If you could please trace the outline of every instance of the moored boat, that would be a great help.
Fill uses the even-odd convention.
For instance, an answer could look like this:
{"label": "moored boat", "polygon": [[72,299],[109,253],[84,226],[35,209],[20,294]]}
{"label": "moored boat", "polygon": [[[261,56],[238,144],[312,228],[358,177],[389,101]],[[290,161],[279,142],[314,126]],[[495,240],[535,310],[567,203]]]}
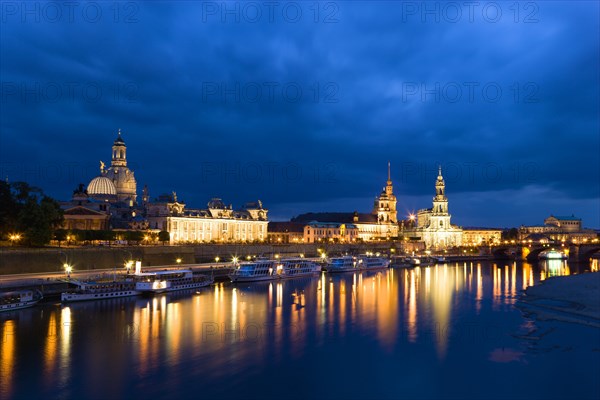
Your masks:
{"label": "moored boat", "polygon": [[412,263],[411,262],[411,258],[409,257],[399,256],[395,256],[391,258],[390,267],[404,268],[408,268],[416,266]]}
{"label": "moored boat", "polygon": [[78,282],[80,281],[71,282],[77,285],[77,289],[62,293],[61,298],[61,302],[71,302],[106,299],[124,297],[135,296],[140,294],[140,292],[136,290],[136,284],[134,279],[123,281],[101,282]]}
{"label": "moored boat", "polygon": [[15,290],[17,291],[3,292],[0,293],[0,312],[17,310],[20,309],[31,307],[38,303],[43,297],[42,293],[37,290]]}
{"label": "moored boat", "polygon": [[321,269],[320,265],[313,261],[303,258],[292,258],[281,260],[281,264],[283,268],[282,278],[292,278],[306,276],[310,276],[319,273]]}
{"label": "moored boat", "polygon": [[232,282],[268,281],[281,278],[283,274],[283,265],[275,260],[267,259],[256,259],[258,260],[239,263],[237,267],[229,276]]}
{"label": "moored boat", "polygon": [[388,268],[390,264],[390,260],[386,258],[374,256],[362,255],[358,257],[358,268],[362,270],[366,270],[383,269]]}
{"label": "moored boat", "polygon": [[137,280],[135,286],[135,290],[141,293],[159,293],[190,289],[195,289],[211,285],[214,281],[212,277],[189,269],[182,269],[180,270],[173,270],[139,273],[135,275]]}
{"label": "moored boat", "polygon": [[337,257],[333,257],[327,260],[325,268],[328,273],[333,273],[353,271],[358,271],[359,269],[357,260],[352,256],[347,255],[345,256]]}

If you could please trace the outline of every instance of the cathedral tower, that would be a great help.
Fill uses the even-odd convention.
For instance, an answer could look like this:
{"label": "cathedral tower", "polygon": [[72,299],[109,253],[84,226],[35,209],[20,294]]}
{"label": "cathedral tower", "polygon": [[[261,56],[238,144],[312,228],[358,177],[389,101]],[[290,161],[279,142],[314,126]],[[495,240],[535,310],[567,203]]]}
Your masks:
{"label": "cathedral tower", "polygon": [[393,193],[393,185],[391,179],[390,163],[388,161],[388,174],[386,184],[380,195],[376,197],[373,212],[378,218],[378,222],[383,223],[389,223],[393,224],[397,223],[397,201],[396,197]]}
{"label": "cathedral tower", "polygon": [[448,200],[445,194],[445,182],[442,175],[441,167],[440,165],[438,172],[437,180],[435,184],[436,194],[433,198],[433,205],[431,217],[432,226],[443,228],[450,228],[450,216],[448,212]]}

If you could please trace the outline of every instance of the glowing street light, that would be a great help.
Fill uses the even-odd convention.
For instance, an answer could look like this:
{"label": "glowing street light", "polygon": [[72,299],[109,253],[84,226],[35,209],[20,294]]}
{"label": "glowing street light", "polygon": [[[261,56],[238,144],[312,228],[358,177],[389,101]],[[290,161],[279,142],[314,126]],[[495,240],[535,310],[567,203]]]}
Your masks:
{"label": "glowing street light", "polygon": [[326,253],[324,252],[322,254],[321,252],[321,257],[324,261],[326,258]]}
{"label": "glowing street light", "polygon": [[133,260],[129,260],[125,263],[125,267],[128,275],[130,272],[132,268],[134,263]]}
{"label": "glowing street light", "polygon": [[218,262],[220,261],[220,257],[218,256],[215,257],[215,262],[219,263]]}
{"label": "glowing street light", "polygon": [[21,235],[16,233],[15,234],[11,234],[9,235],[9,239],[11,243],[11,245],[14,245],[14,242],[18,242],[21,238]]}
{"label": "glowing street light", "polygon": [[181,264],[182,260],[181,258],[177,258],[176,261],[177,264]]}
{"label": "glowing street light", "polygon": [[233,264],[237,264],[239,259],[237,258],[239,257],[236,256],[232,257],[232,262]]}
{"label": "glowing street light", "polygon": [[68,279],[70,279],[70,275],[72,271],[72,266],[69,264],[68,263],[64,263],[63,266]]}

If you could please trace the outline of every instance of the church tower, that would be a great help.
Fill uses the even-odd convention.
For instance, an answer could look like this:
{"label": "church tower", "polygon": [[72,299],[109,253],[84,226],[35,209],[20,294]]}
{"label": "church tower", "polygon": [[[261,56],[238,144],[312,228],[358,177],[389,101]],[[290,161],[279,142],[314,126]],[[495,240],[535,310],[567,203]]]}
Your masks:
{"label": "church tower", "polygon": [[396,197],[393,193],[393,186],[391,178],[391,166],[389,161],[388,164],[388,174],[386,184],[381,193],[375,200],[374,208],[372,213],[378,217],[378,223],[384,223],[397,224],[397,201]]}
{"label": "church tower", "polygon": [[433,198],[433,205],[431,217],[432,226],[440,228],[450,228],[450,216],[448,212],[448,200],[445,194],[445,182],[442,175],[441,165],[438,171],[437,179],[435,184],[436,194]]}

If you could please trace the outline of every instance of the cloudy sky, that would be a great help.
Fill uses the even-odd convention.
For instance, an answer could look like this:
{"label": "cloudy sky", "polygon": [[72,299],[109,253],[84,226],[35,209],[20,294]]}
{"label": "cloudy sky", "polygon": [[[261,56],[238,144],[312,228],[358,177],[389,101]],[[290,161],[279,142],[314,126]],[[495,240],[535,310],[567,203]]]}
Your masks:
{"label": "cloudy sky", "polygon": [[599,7],[597,2],[431,2],[387,1],[378,3],[355,1],[311,2],[149,2],[1,2],[0,47],[1,108],[0,119],[0,171],[4,179],[30,181],[58,199],[68,199],[78,182],[86,183],[99,173],[99,160],[110,161],[110,148],[120,127],[128,146],[128,157],[140,190],[146,183],[152,196],[173,191],[191,207],[203,207],[212,196],[236,206],[260,198],[271,211],[271,219],[280,220],[308,211],[369,211],[386,178],[389,159],[401,216],[430,206],[438,164],[444,169],[453,222],[463,226],[514,226],[541,223],[549,214],[582,216],[585,226],[600,228],[599,51]]}

